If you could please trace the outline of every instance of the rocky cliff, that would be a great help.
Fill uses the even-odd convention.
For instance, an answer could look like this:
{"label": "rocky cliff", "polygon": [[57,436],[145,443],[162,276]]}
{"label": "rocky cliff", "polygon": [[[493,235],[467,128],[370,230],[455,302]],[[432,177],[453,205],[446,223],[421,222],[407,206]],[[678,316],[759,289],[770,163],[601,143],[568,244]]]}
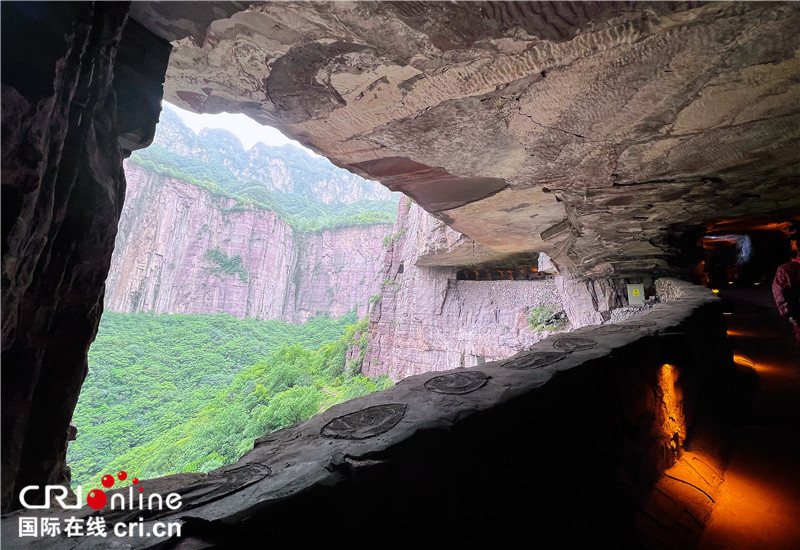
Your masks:
{"label": "rocky cliff", "polygon": [[175,42],[164,93],[176,105],[199,112],[241,112],[281,130],[341,165],[411,195],[420,206],[498,255],[532,251],[546,252],[564,269],[581,277],[614,277],[673,272],[689,258],[680,239],[712,222],[779,211],[797,212],[799,97],[800,10],[796,3],[724,2],[576,2],[257,2],[241,12],[222,14],[200,32],[184,25],[179,33],[165,8],[157,5],[134,7],[134,18]]}
{"label": "rocky cliff", "polygon": [[363,372],[370,376],[385,374],[396,380],[424,372],[474,366],[489,361],[506,358],[532,345],[550,333],[533,331],[529,326],[528,315],[532,308],[548,306],[560,311],[562,305],[553,280],[503,280],[483,281],[457,280],[457,267],[423,265],[438,253],[449,259],[450,249],[463,247],[464,236],[454,231],[410,201],[401,201],[397,225],[389,240],[379,298],[374,298],[370,313],[369,346],[363,362]]}
{"label": "rocky cliff", "polygon": [[313,233],[297,232],[272,211],[220,195],[181,180],[153,173],[129,162],[125,166],[128,186],[106,290],[105,305],[109,310],[125,312],[154,311],[160,313],[228,313],[235,316],[303,322],[311,317],[325,312],[337,317],[357,306],[360,314],[364,314],[369,296],[377,291],[384,250],[382,242],[390,227],[383,225],[345,227]]}

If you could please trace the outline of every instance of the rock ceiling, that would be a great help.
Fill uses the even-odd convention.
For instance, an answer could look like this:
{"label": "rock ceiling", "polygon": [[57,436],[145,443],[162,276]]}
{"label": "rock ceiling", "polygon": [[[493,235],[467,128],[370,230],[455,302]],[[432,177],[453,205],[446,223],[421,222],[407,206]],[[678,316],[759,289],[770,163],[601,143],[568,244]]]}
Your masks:
{"label": "rock ceiling", "polygon": [[210,3],[173,14],[169,3],[135,2],[131,16],[175,45],[165,84],[165,99],[195,112],[242,112],[262,123],[276,127],[348,169],[408,194],[433,215],[477,242],[483,258],[529,251],[545,251],[569,271],[589,276],[629,274],[665,269],[676,261],[672,238],[685,228],[750,215],[793,215],[800,212],[798,143],[800,117],[800,6],[787,3],[662,3],[390,2],[252,3]]}

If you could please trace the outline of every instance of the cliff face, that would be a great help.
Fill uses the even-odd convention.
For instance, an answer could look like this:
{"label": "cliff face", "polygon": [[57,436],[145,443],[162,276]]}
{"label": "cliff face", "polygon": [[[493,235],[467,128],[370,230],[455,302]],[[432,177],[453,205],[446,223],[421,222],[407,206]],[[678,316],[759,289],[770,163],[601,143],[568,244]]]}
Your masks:
{"label": "cliff face", "polygon": [[314,233],[297,235],[297,249],[302,250],[295,267],[294,294],[288,301],[294,314],[284,316],[288,321],[301,322],[326,311],[333,317],[344,315],[356,306],[359,317],[366,315],[369,297],[378,292],[385,251],[383,240],[392,229],[384,224],[333,229]]}
{"label": "cliff face", "polygon": [[135,164],[126,163],[128,187],[104,302],[109,310],[123,312],[154,311],[158,313],[226,313],[242,318],[278,319],[299,323],[325,313],[338,317],[356,308],[361,317],[371,308],[369,344],[362,371],[369,376],[388,374],[395,379],[433,370],[444,370],[509,357],[547,335],[528,328],[529,309],[545,305],[562,306],[553,281],[456,281],[456,267],[416,265],[440,256],[447,257],[451,248],[462,249],[465,238],[409,201],[400,201],[398,222],[393,228],[383,225],[347,227],[312,233],[295,231],[273,212],[218,195],[181,180],[149,172]]}
{"label": "cliff face", "polygon": [[363,365],[363,373],[372,376],[386,374],[396,380],[424,372],[474,366],[485,362],[509,357],[547,336],[547,332],[537,333],[528,327],[528,314],[532,307],[551,306],[562,308],[553,280],[521,281],[478,281],[456,280],[456,268],[417,265],[420,259],[429,257],[433,249],[444,252],[460,244],[464,237],[431,216],[416,205],[401,201],[399,216],[386,256],[379,300],[371,306],[369,344]]}
{"label": "cliff face", "polygon": [[233,199],[213,194],[190,183],[149,172],[132,163],[125,163],[128,187],[106,291],[105,304],[109,310],[124,312],[154,311],[158,313],[228,313],[235,316],[303,322],[312,316],[326,312],[334,316],[345,314],[360,302],[363,315],[368,298],[377,288],[377,275],[383,255],[382,239],[390,229],[384,225],[349,227],[308,234],[295,233],[289,225],[269,210],[243,204]]}

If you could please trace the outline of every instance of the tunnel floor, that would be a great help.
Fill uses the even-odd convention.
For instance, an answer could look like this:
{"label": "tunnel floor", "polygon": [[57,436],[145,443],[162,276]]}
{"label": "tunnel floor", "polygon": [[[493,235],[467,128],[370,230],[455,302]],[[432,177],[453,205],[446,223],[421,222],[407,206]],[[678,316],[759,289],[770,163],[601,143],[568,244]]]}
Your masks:
{"label": "tunnel floor", "polygon": [[763,287],[722,289],[721,297],[734,305],[733,314],[727,314],[728,332],[733,344],[736,362],[743,367],[754,369],[759,379],[755,397],[744,413],[744,422],[731,434],[732,453],[716,503],[699,545],[702,550],[726,549],[800,550],[800,358],[796,350],[791,348],[789,325],[779,317],[769,289]]}

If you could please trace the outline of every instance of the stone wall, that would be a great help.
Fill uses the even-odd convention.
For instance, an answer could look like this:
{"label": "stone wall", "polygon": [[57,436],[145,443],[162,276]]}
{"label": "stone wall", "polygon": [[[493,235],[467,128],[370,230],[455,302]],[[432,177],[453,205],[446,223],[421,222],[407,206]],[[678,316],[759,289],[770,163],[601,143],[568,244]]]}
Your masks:
{"label": "stone wall", "polygon": [[[114,81],[116,57],[123,33],[128,3],[2,3],[3,32],[2,113],[3,247],[2,270],[2,510],[19,505],[14,497],[23,486],[68,483],[70,473],[64,462],[70,421],[87,368],[87,350],[94,337],[103,308],[101,300],[126,186],[121,162],[126,151],[118,143],[121,131],[117,121],[136,108],[122,99],[118,104],[114,86],[124,86],[131,74],[121,70],[120,80]],[[153,35],[151,42],[128,44],[125,51],[149,58],[148,86],[140,86],[147,98],[159,100],[170,45]],[[126,127],[125,149],[144,146],[156,122],[150,111],[140,112],[136,127]]]}

